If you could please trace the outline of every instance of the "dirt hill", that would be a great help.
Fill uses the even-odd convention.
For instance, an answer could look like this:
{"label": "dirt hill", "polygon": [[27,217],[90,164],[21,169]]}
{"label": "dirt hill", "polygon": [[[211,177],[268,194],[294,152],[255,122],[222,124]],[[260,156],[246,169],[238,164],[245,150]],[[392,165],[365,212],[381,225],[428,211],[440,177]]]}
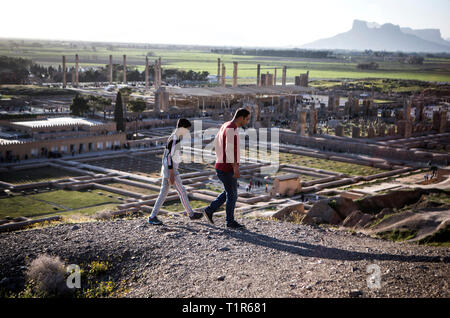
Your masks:
{"label": "dirt hill", "polygon": [[[372,238],[364,235],[315,226],[257,219],[240,219],[247,227],[246,231],[225,230],[223,218],[217,218],[217,226],[211,226],[203,219],[196,222],[190,221],[185,217],[160,217],[166,225],[157,227],[147,224],[145,218],[133,219],[118,219],[96,222],[73,224],[61,224],[45,228],[0,234],[0,245],[2,249],[0,256],[0,289],[5,293],[18,293],[26,288],[25,273],[30,262],[43,254],[58,256],[67,264],[78,264],[82,270],[80,296],[88,297],[294,297],[449,297],[450,249],[445,247],[435,247],[396,243]],[[368,284],[373,266],[379,268],[381,288]]]}

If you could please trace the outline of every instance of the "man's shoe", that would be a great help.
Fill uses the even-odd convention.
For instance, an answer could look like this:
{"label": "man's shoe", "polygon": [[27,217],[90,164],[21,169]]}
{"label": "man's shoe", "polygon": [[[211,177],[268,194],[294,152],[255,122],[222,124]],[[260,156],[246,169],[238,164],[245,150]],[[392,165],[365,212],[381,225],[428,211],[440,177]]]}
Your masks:
{"label": "man's shoe", "polygon": [[149,217],[148,219],[148,223],[154,225],[161,225],[163,224],[156,216],[152,218]]}
{"label": "man's shoe", "polygon": [[203,214],[211,224],[214,224],[214,222],[212,218],[213,213],[209,213],[205,210],[207,209],[203,209]]}
{"label": "man's shoe", "polygon": [[199,219],[203,217],[203,213],[195,212],[190,216],[189,215],[190,220],[195,220]]}
{"label": "man's shoe", "polygon": [[227,228],[234,229],[244,229],[245,227],[244,225],[237,223],[239,222],[233,221],[229,223],[227,223]]}

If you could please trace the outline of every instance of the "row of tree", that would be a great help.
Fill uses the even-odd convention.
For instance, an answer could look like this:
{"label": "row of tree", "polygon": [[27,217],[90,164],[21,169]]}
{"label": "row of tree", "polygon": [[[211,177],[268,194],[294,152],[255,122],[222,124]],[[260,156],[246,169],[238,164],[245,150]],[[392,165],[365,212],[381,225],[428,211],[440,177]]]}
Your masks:
{"label": "row of tree", "polygon": [[[31,60],[27,59],[0,56],[0,84],[26,84],[29,80],[29,76],[32,75],[43,81],[50,82],[57,82],[59,83],[63,81],[63,70],[60,64],[57,68],[50,66],[47,67],[33,63]],[[192,70],[187,71],[176,69],[163,69],[161,74],[162,80],[189,81],[206,81],[210,72],[204,71],[196,72]],[[102,67],[96,67],[85,69],[81,69],[78,76],[79,82],[105,82],[109,81],[109,64]],[[138,69],[127,67],[127,81],[134,82],[145,81],[145,71],[140,72]],[[122,81],[124,72],[123,65],[119,64],[113,64],[113,81],[118,82]],[[74,74],[74,66],[66,69],[66,78],[67,82],[71,82]],[[154,72],[154,65],[149,65],[149,77],[153,80]]]}
{"label": "row of tree", "polygon": [[333,58],[332,52],[325,50],[312,50],[296,49],[284,50],[262,49],[246,49],[238,48],[236,49],[211,49],[211,53],[222,54],[244,55],[257,56],[269,56],[286,57],[309,58]]}

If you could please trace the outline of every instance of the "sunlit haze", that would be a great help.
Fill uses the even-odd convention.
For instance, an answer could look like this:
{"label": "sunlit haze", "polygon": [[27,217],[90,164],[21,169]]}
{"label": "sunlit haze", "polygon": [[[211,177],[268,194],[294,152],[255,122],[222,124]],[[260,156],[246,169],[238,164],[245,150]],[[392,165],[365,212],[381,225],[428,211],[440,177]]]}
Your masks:
{"label": "sunlit haze", "polygon": [[332,36],[350,30],[354,19],[380,23],[389,23],[416,29],[432,28],[441,30],[443,38],[450,38],[450,0],[346,0],[336,1],[326,0],[304,1],[280,0],[275,1],[263,0],[258,1],[232,0],[223,1],[203,0],[142,1],[138,0],[118,1],[91,0],[65,1],[44,0],[38,1],[2,1],[2,17],[0,21],[0,37],[120,42],[189,44],[206,45],[296,47],[323,38]]}

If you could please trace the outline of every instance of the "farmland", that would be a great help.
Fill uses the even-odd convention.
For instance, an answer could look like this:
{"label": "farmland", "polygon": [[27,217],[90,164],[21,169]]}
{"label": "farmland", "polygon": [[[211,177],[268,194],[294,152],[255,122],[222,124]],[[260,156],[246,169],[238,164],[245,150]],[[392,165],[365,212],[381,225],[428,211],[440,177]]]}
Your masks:
{"label": "farmland", "polygon": [[217,61],[219,57],[226,67],[227,84],[231,84],[234,61],[239,62],[239,84],[254,84],[256,77],[256,70],[257,64],[261,64],[261,73],[272,72],[277,68],[277,83],[281,83],[282,66],[287,66],[287,81],[292,83],[295,76],[310,70],[310,79],[341,79],[382,78],[445,82],[450,82],[450,59],[427,57],[422,65],[412,65],[390,60],[377,61],[380,67],[376,70],[360,70],[355,66],[364,60],[360,57],[339,55],[334,58],[323,59],[265,56],[254,56],[211,53],[210,48],[191,47],[165,47],[138,45],[134,47],[104,43],[77,43],[41,41],[9,40],[3,38],[0,42],[0,55],[29,58],[35,63],[46,66],[51,65],[57,67],[61,64],[61,56],[66,55],[68,67],[74,66],[75,54],[79,55],[81,68],[103,66],[109,63],[109,55],[113,55],[113,63],[122,64],[122,55],[127,54],[127,67],[144,71],[145,58],[148,54],[151,65],[157,57],[161,57],[163,68],[174,68],[183,70],[206,71],[213,75],[217,74]]}

